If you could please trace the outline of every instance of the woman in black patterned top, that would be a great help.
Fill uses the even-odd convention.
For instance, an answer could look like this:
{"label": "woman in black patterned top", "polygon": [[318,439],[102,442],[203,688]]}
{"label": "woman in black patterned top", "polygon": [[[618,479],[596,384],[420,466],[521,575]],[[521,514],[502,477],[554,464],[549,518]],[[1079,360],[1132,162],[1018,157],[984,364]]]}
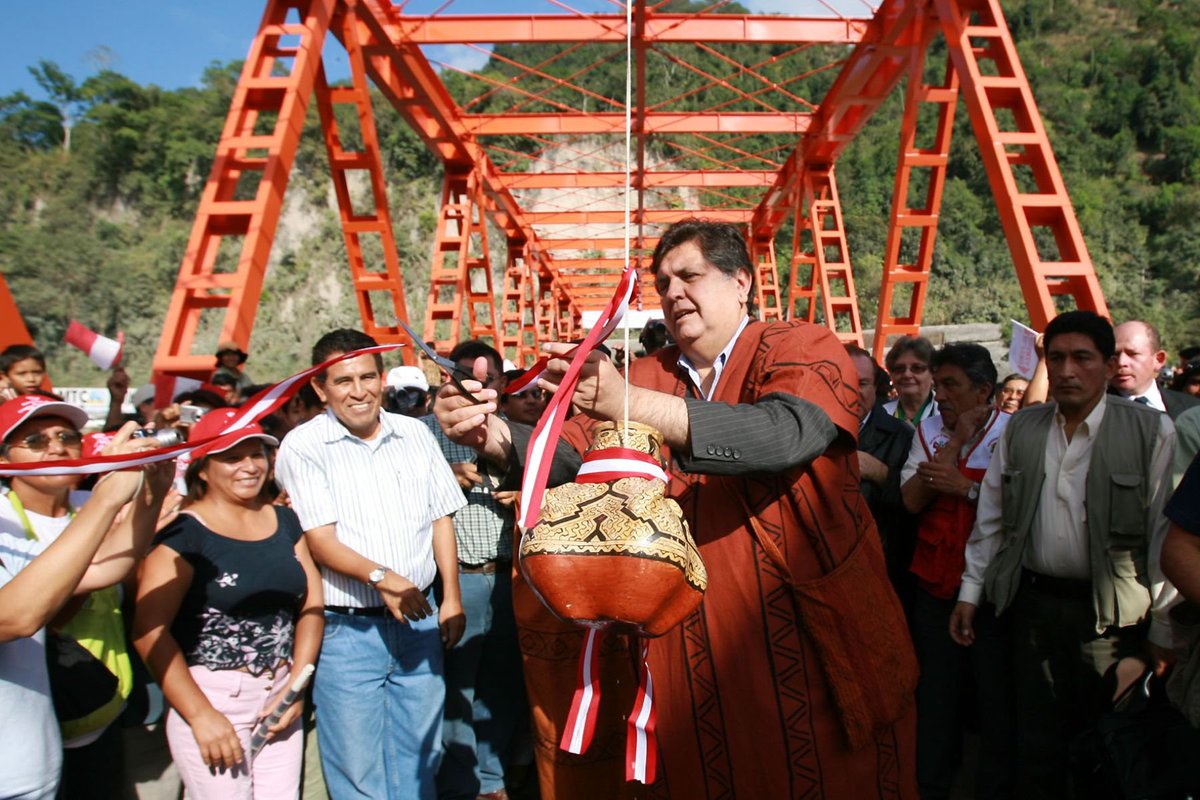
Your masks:
{"label": "woman in black patterned top", "polygon": [[259,720],[269,715],[290,683],[290,675],[316,661],[323,631],[323,601],[320,575],[306,547],[299,523],[292,510],[267,503],[265,491],[270,470],[268,447],[279,443],[256,424],[223,434],[236,411],[225,409],[210,412],[192,429],[191,440],[216,437],[212,443],[196,449],[185,476],[190,504],[178,519],[161,532],[140,573],[134,631],[138,651],[156,676],[171,707],[165,724],[170,749],[191,798],[295,798],[298,793],[303,747],[299,701],[271,729],[273,738],[249,763],[249,739]]}

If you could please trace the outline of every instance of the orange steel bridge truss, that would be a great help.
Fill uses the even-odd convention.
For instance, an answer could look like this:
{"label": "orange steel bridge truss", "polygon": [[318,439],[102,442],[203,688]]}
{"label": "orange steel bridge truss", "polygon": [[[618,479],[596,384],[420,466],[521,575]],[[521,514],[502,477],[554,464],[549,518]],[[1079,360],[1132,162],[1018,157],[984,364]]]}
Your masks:
{"label": "orange steel bridge truss", "polygon": [[[830,325],[845,341],[863,343],[863,333],[835,174],[839,157],[887,96],[903,84],[904,106],[874,348],[879,358],[888,336],[918,331],[929,279],[956,104],[964,102],[980,149],[1032,323],[1038,329],[1056,314],[1056,302],[1105,313],[1104,300],[1025,74],[997,0],[885,0],[878,7],[856,0],[852,13],[822,1],[822,17],[730,14],[722,1],[685,14],[674,4],[635,0],[630,28],[620,2],[547,0],[545,14],[459,14],[453,2],[417,10],[418,0],[269,0],[236,90],[187,248],[155,361],[155,371],[201,376],[211,372],[211,355],[192,353],[202,312],[222,314],[219,337],[247,349],[282,202],[310,102],[316,103],[331,168],[348,259],[365,331],[381,341],[403,340],[395,319],[409,322],[374,118],[381,100],[403,116],[444,166],[444,182],[430,272],[424,336],[444,352],[462,336],[489,338],[513,360],[528,361],[541,341],[578,337],[583,313],[603,307],[625,262],[625,203],[631,204],[631,258],[644,267],[663,227],[691,215],[742,225],[759,275],[757,303],[765,319],[802,318]],[[350,79],[329,84],[321,55],[339,44],[346,54]],[[629,104],[632,167],[626,175],[626,36],[631,57]],[[939,34],[946,41],[946,64],[925,65],[930,43]],[[487,69],[468,71],[439,55],[472,53]],[[642,271],[641,298],[646,307],[658,304],[652,280]],[[366,176],[371,200],[351,197],[354,175]],[[338,120],[356,120],[353,133],[341,130]]]}

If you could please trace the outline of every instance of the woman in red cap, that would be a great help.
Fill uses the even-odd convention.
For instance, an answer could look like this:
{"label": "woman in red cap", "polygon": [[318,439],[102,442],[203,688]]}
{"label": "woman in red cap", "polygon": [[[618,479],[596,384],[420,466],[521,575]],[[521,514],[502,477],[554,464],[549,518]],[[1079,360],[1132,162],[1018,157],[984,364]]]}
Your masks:
{"label": "woman in red cap", "polygon": [[303,746],[299,701],[271,728],[272,737],[251,762],[249,740],[258,722],[273,711],[296,672],[316,661],[323,630],[323,598],[320,576],[304,542],[298,519],[290,509],[269,504],[265,492],[270,470],[269,448],[279,444],[256,424],[226,432],[237,411],[222,408],[205,415],[190,432],[192,441],[213,439],[195,450],[185,476],[190,502],[175,522],[162,531],[140,574],[134,630],[136,647],[158,680],[171,707],[166,724],[168,744],[190,798],[293,798],[298,796]]}

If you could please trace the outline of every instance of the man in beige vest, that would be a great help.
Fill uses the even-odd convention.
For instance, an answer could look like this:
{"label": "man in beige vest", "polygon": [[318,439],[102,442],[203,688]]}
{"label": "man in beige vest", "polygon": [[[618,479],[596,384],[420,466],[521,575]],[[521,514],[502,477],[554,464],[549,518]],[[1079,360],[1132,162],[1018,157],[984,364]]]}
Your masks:
{"label": "man in beige vest", "polygon": [[1105,704],[1102,675],[1123,656],[1142,654],[1163,662],[1170,639],[1165,610],[1176,594],[1162,577],[1156,561],[1166,526],[1161,510],[1168,490],[1175,429],[1167,415],[1104,392],[1116,366],[1114,332],[1109,322],[1091,312],[1075,311],[1062,314],[1047,326],[1043,340],[1052,402],[1025,408],[1012,417],[989,465],[980,492],[975,526],[967,545],[963,584],[950,623],[950,636],[963,645],[974,643],[974,615],[985,594],[998,614],[1009,613],[1012,622],[1017,736],[1017,797],[1072,797],[1067,749],[1073,737],[1098,717]]}

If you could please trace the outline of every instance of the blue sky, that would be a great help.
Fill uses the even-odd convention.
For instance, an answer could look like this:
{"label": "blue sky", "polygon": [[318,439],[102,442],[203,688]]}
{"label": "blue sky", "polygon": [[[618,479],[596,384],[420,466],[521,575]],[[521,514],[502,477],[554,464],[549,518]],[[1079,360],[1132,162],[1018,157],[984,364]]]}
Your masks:
{"label": "blue sky", "polygon": [[[104,64],[140,83],[172,88],[197,85],[204,70],[211,62],[244,59],[265,7],[263,0],[27,0],[0,0],[9,34],[0,52],[0,96],[23,90],[38,98],[41,94],[26,68],[43,59],[55,61],[65,71],[81,81]],[[742,0],[744,5],[761,12],[828,15],[835,8],[861,15],[868,4],[863,0]],[[477,68],[486,60],[486,54],[466,47],[451,47],[428,53],[430,60],[452,62],[463,68]],[[545,0],[512,0],[500,5],[507,13],[562,13],[562,9]],[[496,0],[457,0],[447,9],[451,13],[496,13]],[[610,0],[566,0],[566,5],[585,11],[617,13],[623,6]],[[326,52],[326,69],[333,80],[346,74],[344,55],[335,42]],[[413,13],[429,13],[445,5],[444,0],[410,0],[406,7]]]}

